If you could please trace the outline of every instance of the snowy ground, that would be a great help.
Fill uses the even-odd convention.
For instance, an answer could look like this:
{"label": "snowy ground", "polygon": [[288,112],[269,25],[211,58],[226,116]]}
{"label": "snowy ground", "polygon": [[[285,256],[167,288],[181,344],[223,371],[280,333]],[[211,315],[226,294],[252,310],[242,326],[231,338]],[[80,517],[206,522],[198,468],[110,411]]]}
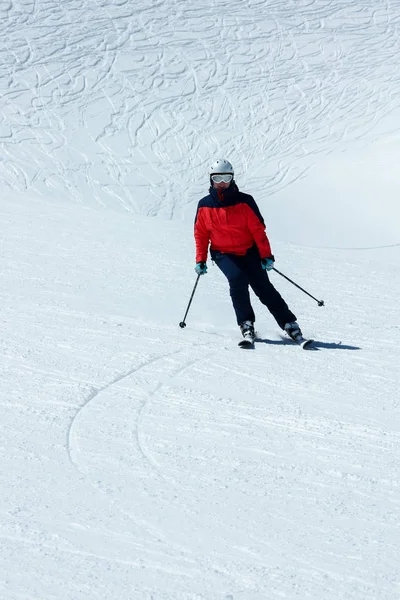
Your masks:
{"label": "snowy ground", "polygon": [[[398,600],[400,596],[400,445],[399,258],[398,157],[400,148],[399,3],[331,0],[214,3],[203,7],[178,1],[134,3],[105,0],[90,2],[0,2],[0,98],[0,221],[3,227],[0,243],[0,397],[2,432],[0,446],[0,600]],[[315,350],[305,351],[282,339],[269,313],[255,301],[260,341],[254,351],[241,351],[225,281],[214,266],[200,281],[184,331],[179,328],[195,280],[192,223],[197,199],[207,190],[207,166],[214,156],[225,156],[237,165],[238,186],[254,194],[265,216],[278,268],[327,304],[323,308],[274,273],[271,277],[297,315],[305,333],[317,339]]]}

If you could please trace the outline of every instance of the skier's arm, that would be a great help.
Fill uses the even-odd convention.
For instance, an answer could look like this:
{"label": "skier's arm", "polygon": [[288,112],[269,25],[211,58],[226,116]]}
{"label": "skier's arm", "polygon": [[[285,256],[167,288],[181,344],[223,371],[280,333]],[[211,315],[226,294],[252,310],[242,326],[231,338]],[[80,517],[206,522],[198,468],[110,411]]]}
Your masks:
{"label": "skier's arm", "polygon": [[256,203],[252,197],[251,200],[246,204],[247,214],[247,225],[259,250],[261,259],[273,257],[269,240],[266,234],[264,221]]}
{"label": "skier's arm", "polygon": [[202,208],[198,208],[195,220],[194,229],[194,234],[196,246],[196,263],[205,262],[207,261],[208,250],[209,240],[209,232],[204,220]]}

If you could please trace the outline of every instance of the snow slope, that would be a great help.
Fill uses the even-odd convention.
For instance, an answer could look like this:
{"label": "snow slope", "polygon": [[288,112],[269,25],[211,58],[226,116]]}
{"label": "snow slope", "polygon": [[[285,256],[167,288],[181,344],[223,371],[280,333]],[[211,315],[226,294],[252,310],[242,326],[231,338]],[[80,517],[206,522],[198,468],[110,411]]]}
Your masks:
{"label": "snow slope", "polygon": [[[106,0],[91,2],[0,2],[1,57],[0,268],[0,396],[2,431],[0,446],[0,598],[6,600],[293,600],[396,600],[400,597],[399,394],[398,307],[400,290],[397,188],[399,2],[320,0],[312,2],[221,2],[192,6],[185,2],[134,3]],[[297,315],[305,333],[317,339],[316,348],[306,352],[281,339],[277,326],[255,299],[260,339],[254,351],[241,351],[226,283],[215,266],[201,279],[184,330],[179,328],[194,283],[192,225],[196,203],[207,187],[207,165],[216,154],[234,161],[239,186],[255,195],[266,218],[278,268],[326,303],[324,309],[274,273],[271,277]]]}
{"label": "snow slope", "polygon": [[[287,242],[304,243],[347,247],[398,243],[396,185],[388,185],[385,164],[396,165],[400,145],[399,0],[269,0],[265,2],[226,0],[194,6],[179,0],[133,2],[106,0],[94,0],[89,4],[76,0],[18,0],[0,3],[0,93],[2,100],[0,139],[3,143],[1,189],[37,193],[53,201],[124,209],[146,215],[174,216],[191,223],[197,199],[204,191],[206,170],[213,156],[230,156],[241,184],[255,194],[277,236]],[[362,219],[362,231],[356,232],[361,213],[349,210],[349,204],[364,205],[367,199],[368,216],[378,203],[388,216],[380,237],[368,218]],[[343,229],[343,210],[351,225]],[[367,184],[363,181],[367,171],[372,171]],[[312,219],[303,219],[304,211],[312,214]]]}

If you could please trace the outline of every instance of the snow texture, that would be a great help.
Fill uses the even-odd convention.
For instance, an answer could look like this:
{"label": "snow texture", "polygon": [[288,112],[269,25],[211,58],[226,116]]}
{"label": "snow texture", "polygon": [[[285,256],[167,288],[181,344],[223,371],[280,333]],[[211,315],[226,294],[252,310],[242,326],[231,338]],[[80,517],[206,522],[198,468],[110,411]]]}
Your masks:
{"label": "snow texture", "polygon": [[[400,599],[400,425],[399,274],[400,36],[400,0],[238,0],[191,3],[180,0],[129,2],[125,0],[0,0],[0,271],[0,398],[2,435],[0,441],[0,599],[7,600],[396,600]],[[211,262],[196,291],[184,330],[179,327],[195,282],[193,220],[198,199],[208,191],[208,167],[217,156],[231,160],[239,188],[254,195],[265,218],[278,269],[325,303],[323,308],[274,272],[270,277],[297,316],[305,336],[316,340],[307,352],[284,338],[267,310],[254,299],[259,339],[253,350],[242,351],[225,278]]]}

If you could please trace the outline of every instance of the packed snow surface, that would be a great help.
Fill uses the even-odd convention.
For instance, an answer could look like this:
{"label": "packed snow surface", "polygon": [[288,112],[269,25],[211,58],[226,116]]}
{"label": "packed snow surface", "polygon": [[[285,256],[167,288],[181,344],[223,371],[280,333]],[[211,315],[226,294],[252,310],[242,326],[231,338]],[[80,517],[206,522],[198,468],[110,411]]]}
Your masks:
{"label": "packed snow surface", "polygon": [[[400,429],[399,272],[400,38],[400,0],[278,0],[193,3],[177,0],[132,2],[112,0],[0,0],[0,272],[0,407],[0,599],[11,600],[400,600]],[[207,193],[209,164],[220,156],[233,162],[238,187],[254,196],[264,216],[278,269],[326,304],[323,308],[274,272],[270,277],[297,316],[305,335],[316,339],[313,349],[305,351],[284,338],[267,310],[254,298],[259,339],[253,351],[242,351],[225,278],[209,261],[209,273],[200,280],[183,330],[179,327],[195,282],[193,224],[198,199]]]}

